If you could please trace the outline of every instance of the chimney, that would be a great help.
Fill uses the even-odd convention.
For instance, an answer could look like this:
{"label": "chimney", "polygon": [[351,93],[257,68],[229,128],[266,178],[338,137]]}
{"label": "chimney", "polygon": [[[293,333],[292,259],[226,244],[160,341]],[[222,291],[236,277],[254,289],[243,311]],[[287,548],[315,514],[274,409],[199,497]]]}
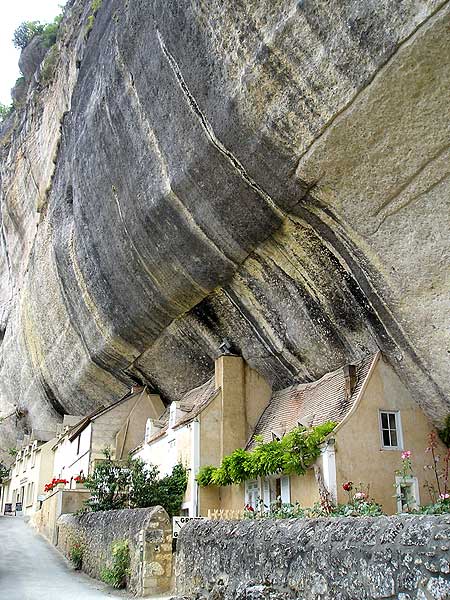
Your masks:
{"label": "chimney", "polygon": [[222,457],[245,445],[247,425],[246,421],[245,398],[245,378],[244,363],[243,358],[229,354],[223,354],[216,359],[215,364],[215,385],[216,389],[221,388],[222,412],[220,451]]}
{"label": "chimney", "polygon": [[356,386],[357,380],[357,373],[355,365],[344,365],[345,389],[345,396],[347,400],[349,400]]}

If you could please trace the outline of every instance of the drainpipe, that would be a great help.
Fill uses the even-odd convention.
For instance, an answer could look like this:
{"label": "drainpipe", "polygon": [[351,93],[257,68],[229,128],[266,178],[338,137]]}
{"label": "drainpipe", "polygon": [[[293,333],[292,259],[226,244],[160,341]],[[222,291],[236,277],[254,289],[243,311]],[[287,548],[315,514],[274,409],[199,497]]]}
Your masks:
{"label": "drainpipe", "polygon": [[200,424],[198,419],[196,419],[192,421],[191,442],[191,457],[192,455],[191,464],[191,510],[192,514],[188,515],[194,517],[198,516],[198,484],[196,480],[196,476],[198,473],[200,465]]}

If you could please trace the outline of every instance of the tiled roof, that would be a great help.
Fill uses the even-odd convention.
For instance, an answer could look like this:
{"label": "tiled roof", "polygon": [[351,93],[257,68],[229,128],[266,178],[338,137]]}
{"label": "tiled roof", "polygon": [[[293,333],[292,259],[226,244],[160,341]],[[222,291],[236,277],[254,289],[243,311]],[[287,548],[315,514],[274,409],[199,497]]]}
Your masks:
{"label": "tiled roof", "polygon": [[[328,373],[316,382],[301,384],[296,384],[274,393],[270,402],[257,424],[253,435],[261,435],[264,442],[272,441],[274,434],[280,437],[295,428],[299,423],[308,426],[315,426],[330,421],[341,422],[349,412],[356,400],[372,365],[378,355],[372,355],[364,359],[356,365],[356,384],[349,398],[345,391],[345,383],[344,368]],[[254,446],[253,436],[246,446],[250,448]]]}
{"label": "tiled roof", "polygon": [[[214,376],[203,384],[187,392],[180,400],[177,404],[180,410],[175,423],[174,428],[178,427],[187,423],[194,419],[207,405],[215,396],[219,391],[215,386],[215,380]],[[158,439],[167,431],[170,412],[170,407],[166,407],[165,411],[158,420],[162,426],[160,431],[153,435],[147,442],[150,443]]]}
{"label": "tiled roof", "polygon": [[175,427],[193,419],[196,416],[202,411],[219,390],[215,386],[215,378],[214,376],[202,385],[186,393],[181,399],[179,405],[180,408],[183,412],[177,420]]}

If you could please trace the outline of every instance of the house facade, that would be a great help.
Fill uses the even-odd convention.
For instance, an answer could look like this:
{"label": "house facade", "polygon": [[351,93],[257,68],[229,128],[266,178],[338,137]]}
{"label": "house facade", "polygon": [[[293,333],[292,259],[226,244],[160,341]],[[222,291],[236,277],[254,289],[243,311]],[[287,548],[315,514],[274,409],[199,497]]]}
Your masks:
{"label": "house facade", "polygon": [[[270,402],[253,431],[266,442],[281,437],[298,425],[315,426],[332,420],[338,424],[322,446],[322,452],[315,465],[302,476],[278,474],[220,489],[220,508],[239,509],[248,504],[257,510],[261,501],[266,510],[276,501],[296,503],[307,508],[320,501],[319,489],[323,484],[333,503],[347,503],[348,497],[342,485],[349,481],[362,486],[381,505],[384,512],[391,514],[403,511],[405,498],[413,498],[412,504],[417,506],[431,502],[426,491],[430,470],[425,468],[431,461],[426,451],[429,435],[434,428],[390,365],[378,354],[365,359],[356,365],[350,365],[327,374],[317,382],[296,385],[274,393]],[[402,462],[402,451],[411,451],[413,475],[405,479],[397,474]],[[437,453],[443,456],[448,450],[438,441]],[[256,443],[250,438],[246,448],[251,450]]]}
{"label": "house facade", "polygon": [[11,466],[10,477],[3,482],[1,513],[5,513],[6,505],[11,504],[13,512],[17,507],[21,507],[22,514],[30,516],[38,510],[40,505],[39,497],[43,497],[45,485],[52,475],[53,469],[53,453],[52,449],[55,439],[55,434],[51,432],[33,432],[29,440],[17,453],[14,464]]}
{"label": "house facade", "polygon": [[[308,508],[320,501],[324,491],[333,503],[345,503],[349,497],[341,485],[348,481],[362,485],[389,515],[404,510],[402,498],[411,497],[416,505],[430,502],[425,490],[430,471],[424,468],[430,462],[426,451],[428,436],[434,428],[391,366],[377,353],[353,365],[349,365],[327,374],[315,382],[295,385],[272,392],[270,385],[240,357],[225,355],[216,360],[214,377],[170,405],[158,419],[148,419],[144,442],[132,455],[157,466],[162,475],[169,474],[176,463],[180,462],[188,469],[189,481],[183,505],[183,514],[191,516],[207,516],[209,510],[242,510],[245,505],[268,510],[273,502],[296,503]],[[302,476],[281,473],[245,482],[240,485],[199,487],[195,478],[201,466],[208,465],[219,466],[223,458],[238,448],[254,449],[256,436],[266,442],[279,439],[299,425],[308,427],[322,424],[328,421],[337,423],[336,427],[323,443],[320,456],[312,467]],[[396,473],[402,466],[402,453],[406,449],[412,452],[413,475],[406,480]],[[439,442],[437,452],[443,455],[447,449]]]}
{"label": "house facade", "polygon": [[157,419],[148,419],[144,441],[132,455],[158,467],[162,475],[170,474],[174,465],[181,462],[188,470],[188,484],[181,513],[190,516],[206,515],[209,508],[220,508],[220,488],[199,488],[195,478],[201,466],[220,463],[223,457],[246,443],[262,412],[271,399],[271,386],[239,356],[222,355],[216,360],[214,376],[202,385],[188,392],[178,401],[171,404]]}
{"label": "house facade", "polygon": [[113,458],[118,460],[125,459],[130,451],[142,441],[146,424],[148,418],[154,418],[162,413],[164,406],[158,394],[149,393],[146,388],[136,386],[122,398],[108,407],[103,407],[82,419],[65,431],[53,445],[54,459],[52,477],[68,480],[67,487],[72,489],[76,487],[75,479],[78,475],[86,476],[91,472],[96,460],[103,459],[105,448],[109,448]]}

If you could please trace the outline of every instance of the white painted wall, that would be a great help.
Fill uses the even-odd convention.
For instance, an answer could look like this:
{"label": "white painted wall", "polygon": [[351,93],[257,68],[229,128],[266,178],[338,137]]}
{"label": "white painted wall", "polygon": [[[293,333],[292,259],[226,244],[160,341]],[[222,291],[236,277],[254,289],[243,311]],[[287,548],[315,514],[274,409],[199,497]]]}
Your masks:
{"label": "white painted wall", "polygon": [[[72,442],[66,437],[57,447],[55,451],[54,466],[54,477],[59,478],[67,479],[69,483],[66,487],[70,487],[70,481],[82,472],[86,476],[89,471],[90,451],[92,430],[92,426],[90,423]],[[74,482],[71,487],[75,487]]]}

